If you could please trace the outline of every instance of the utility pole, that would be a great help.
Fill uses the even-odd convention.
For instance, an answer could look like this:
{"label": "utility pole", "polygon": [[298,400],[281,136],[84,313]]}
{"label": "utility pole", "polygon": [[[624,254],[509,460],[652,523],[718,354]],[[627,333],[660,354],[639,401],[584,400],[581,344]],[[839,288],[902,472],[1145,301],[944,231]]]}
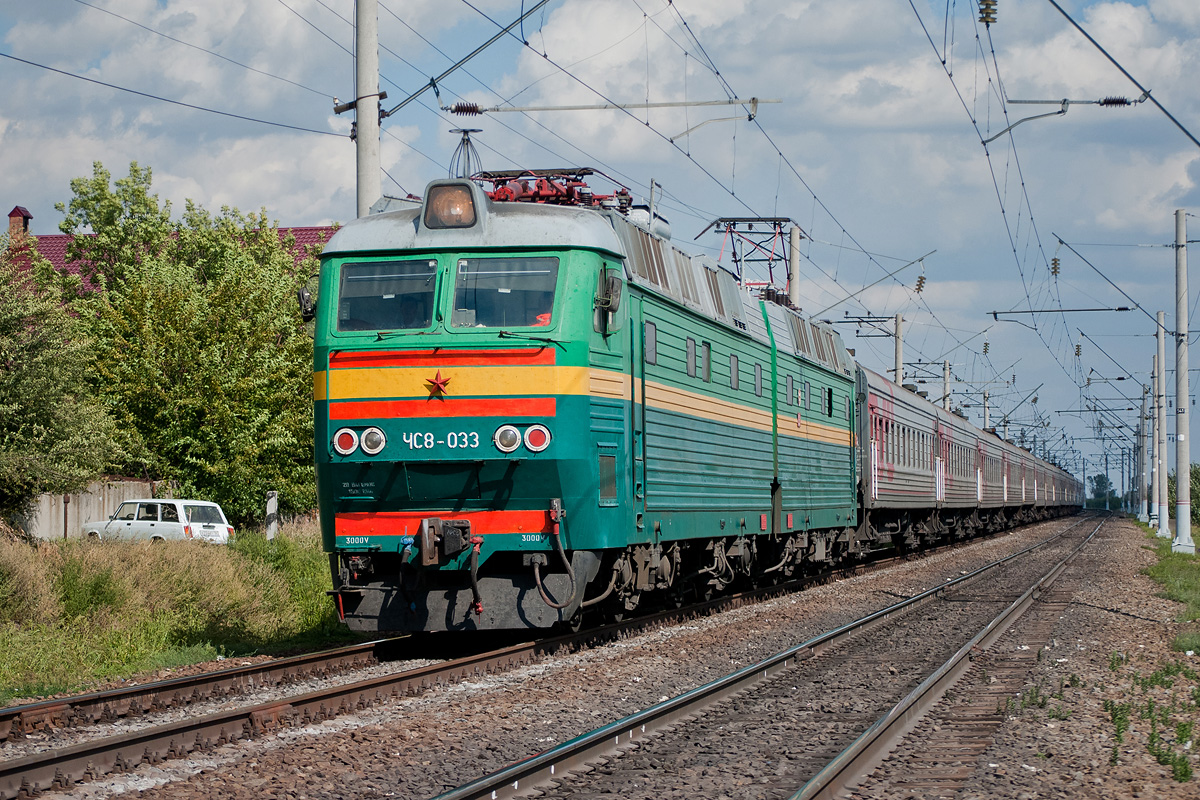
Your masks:
{"label": "utility pole", "polygon": [[989,391],[985,389],[983,392],[983,428],[986,429],[990,427],[989,398]]}
{"label": "utility pole", "polygon": [[1156,408],[1158,491],[1156,501],[1158,505],[1158,537],[1170,539],[1167,476],[1166,388],[1165,371],[1165,312],[1159,311],[1157,315],[1157,356],[1156,379]]}
{"label": "utility pole", "polygon": [[1107,448],[1105,448],[1104,456],[1105,486],[1105,510],[1110,511],[1109,499],[1111,495],[1111,482],[1109,478],[1109,460]]}
{"label": "utility pole", "polygon": [[894,378],[897,385],[902,387],[904,379],[902,326],[903,320],[902,315],[897,313],[895,317],[895,363]]}
{"label": "utility pole", "polygon": [[1190,422],[1189,405],[1188,345],[1189,321],[1186,248],[1187,244],[1185,213],[1183,209],[1176,209],[1175,214],[1176,244],[1176,282],[1177,286],[1176,323],[1176,529],[1171,551],[1194,554],[1195,548],[1190,529],[1190,442],[1187,437]]}
{"label": "utility pole", "polygon": [[357,216],[361,218],[369,215],[371,206],[381,197],[380,112],[378,37],[378,0],[356,0],[356,32],[355,105],[357,176]]}

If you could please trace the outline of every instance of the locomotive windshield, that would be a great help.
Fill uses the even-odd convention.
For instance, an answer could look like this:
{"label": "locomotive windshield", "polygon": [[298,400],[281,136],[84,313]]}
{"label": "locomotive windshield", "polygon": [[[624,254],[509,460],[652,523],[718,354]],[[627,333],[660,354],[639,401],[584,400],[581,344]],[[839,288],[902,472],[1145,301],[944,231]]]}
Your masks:
{"label": "locomotive windshield", "polygon": [[458,260],[454,306],[451,321],[452,327],[514,327],[545,326],[550,324],[559,262],[558,257],[510,257],[506,258],[471,258]]}
{"label": "locomotive windshield", "polygon": [[437,262],[433,260],[397,261],[347,264],[342,267],[337,322],[338,331],[358,331],[412,329],[425,329],[430,327],[432,320]]}

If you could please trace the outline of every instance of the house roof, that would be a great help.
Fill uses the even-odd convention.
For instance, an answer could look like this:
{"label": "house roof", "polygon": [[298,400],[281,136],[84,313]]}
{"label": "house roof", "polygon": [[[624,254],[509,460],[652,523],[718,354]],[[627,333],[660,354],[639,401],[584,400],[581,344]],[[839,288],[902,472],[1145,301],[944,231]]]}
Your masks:
{"label": "house roof", "polygon": [[[39,254],[47,259],[56,270],[72,274],[80,274],[84,265],[81,261],[68,261],[68,248],[75,236],[70,234],[35,235]],[[278,233],[281,240],[290,235],[295,237],[293,253],[297,265],[306,258],[311,247],[324,245],[337,229],[333,226],[313,226],[311,227],[299,227],[279,228]]]}

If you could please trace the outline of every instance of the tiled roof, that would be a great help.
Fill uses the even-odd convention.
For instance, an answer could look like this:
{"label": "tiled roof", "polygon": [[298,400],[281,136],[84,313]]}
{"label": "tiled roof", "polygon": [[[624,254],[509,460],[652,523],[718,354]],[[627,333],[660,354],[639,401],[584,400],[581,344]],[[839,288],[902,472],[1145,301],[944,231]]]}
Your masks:
{"label": "tiled roof", "polygon": [[[68,248],[74,236],[69,234],[35,235],[39,253],[50,262],[57,271],[79,274],[84,266],[81,262],[74,261],[68,263],[67,256]],[[297,265],[303,260],[312,246],[323,246],[336,230],[333,226],[279,228],[278,232],[281,239],[291,234],[295,237],[294,257]]]}

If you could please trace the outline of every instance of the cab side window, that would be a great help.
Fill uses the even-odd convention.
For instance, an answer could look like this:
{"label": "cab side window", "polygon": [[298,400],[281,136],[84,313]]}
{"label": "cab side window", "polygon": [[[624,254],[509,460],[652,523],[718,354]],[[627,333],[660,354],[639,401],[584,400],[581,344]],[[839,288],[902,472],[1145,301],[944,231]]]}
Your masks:
{"label": "cab side window", "polygon": [[135,519],[137,508],[137,503],[123,503],[120,507],[113,519],[124,521],[131,521]]}

